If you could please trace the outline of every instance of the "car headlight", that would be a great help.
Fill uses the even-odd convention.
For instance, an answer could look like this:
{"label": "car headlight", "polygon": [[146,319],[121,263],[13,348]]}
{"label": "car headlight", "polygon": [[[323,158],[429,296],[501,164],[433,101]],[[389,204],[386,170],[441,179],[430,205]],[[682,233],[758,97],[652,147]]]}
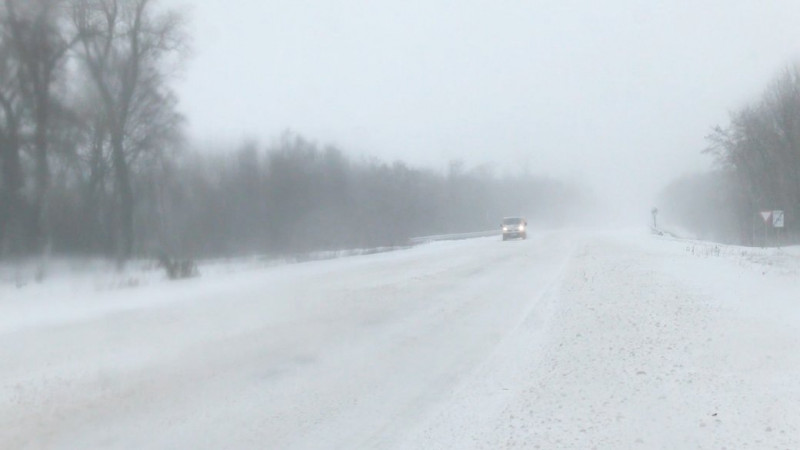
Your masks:
{"label": "car headlight", "polygon": [[524,225],[520,225],[519,227],[519,231],[524,231],[525,228]]}
{"label": "car headlight", "polygon": [[502,231],[508,231],[508,228],[505,226],[503,226],[502,229]]}

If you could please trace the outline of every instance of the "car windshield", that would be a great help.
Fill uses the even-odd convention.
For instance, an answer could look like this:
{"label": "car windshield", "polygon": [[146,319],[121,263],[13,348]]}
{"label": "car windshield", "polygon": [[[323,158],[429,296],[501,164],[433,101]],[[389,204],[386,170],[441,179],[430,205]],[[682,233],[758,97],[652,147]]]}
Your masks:
{"label": "car windshield", "polygon": [[503,220],[503,224],[506,225],[519,225],[522,221],[522,219],[518,218],[507,218]]}

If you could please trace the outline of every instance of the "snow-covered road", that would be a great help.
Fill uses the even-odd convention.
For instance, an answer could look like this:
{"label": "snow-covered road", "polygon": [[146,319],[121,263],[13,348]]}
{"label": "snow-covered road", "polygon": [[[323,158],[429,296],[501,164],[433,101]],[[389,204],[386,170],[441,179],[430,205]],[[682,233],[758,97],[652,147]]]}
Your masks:
{"label": "snow-covered road", "polygon": [[528,241],[502,242],[497,238],[435,243],[397,252],[259,269],[186,281],[103,291],[65,285],[0,289],[0,448],[232,448],[800,448],[800,262],[784,252],[748,250],[625,234],[562,231],[535,234]]}

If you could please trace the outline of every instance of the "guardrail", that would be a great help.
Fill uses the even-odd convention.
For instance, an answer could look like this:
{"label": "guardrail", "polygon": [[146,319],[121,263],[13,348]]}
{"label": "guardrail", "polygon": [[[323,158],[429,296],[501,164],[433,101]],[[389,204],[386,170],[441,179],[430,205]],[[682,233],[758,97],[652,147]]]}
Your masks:
{"label": "guardrail", "polygon": [[689,239],[687,238],[679,235],[668,230],[662,228],[658,228],[651,225],[650,227],[651,233],[657,235],[670,237],[678,239]]}
{"label": "guardrail", "polygon": [[425,243],[438,241],[457,240],[469,239],[483,237],[498,236],[502,233],[499,229],[497,230],[491,230],[475,232],[461,233],[447,234],[426,236],[410,238],[409,241],[412,245],[416,245]]}

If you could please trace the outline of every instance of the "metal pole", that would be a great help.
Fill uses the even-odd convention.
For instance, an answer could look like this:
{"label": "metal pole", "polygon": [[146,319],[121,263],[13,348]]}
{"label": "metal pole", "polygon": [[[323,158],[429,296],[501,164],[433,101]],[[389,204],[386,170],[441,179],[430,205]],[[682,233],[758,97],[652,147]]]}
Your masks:
{"label": "metal pole", "polygon": [[767,247],[768,239],[768,227],[766,221],[764,223],[764,242],[762,247],[766,248]]}

